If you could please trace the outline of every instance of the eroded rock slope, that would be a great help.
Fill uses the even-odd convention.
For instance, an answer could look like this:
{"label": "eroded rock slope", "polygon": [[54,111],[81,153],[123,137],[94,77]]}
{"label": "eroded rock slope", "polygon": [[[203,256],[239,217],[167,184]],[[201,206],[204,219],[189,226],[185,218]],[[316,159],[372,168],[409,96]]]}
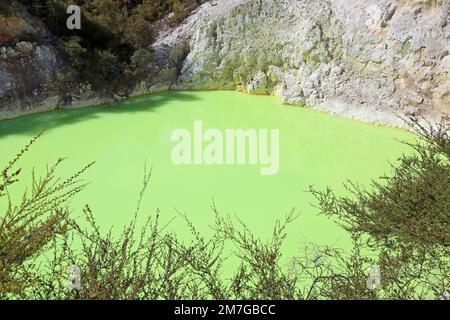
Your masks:
{"label": "eroded rock slope", "polygon": [[[134,88],[133,95],[168,89],[225,89],[238,90],[252,94],[275,94],[286,103],[307,106],[360,120],[397,126],[401,125],[398,114],[420,114],[433,119],[445,112],[450,112],[450,20],[449,16],[450,0],[218,0],[204,3],[179,26],[162,30],[153,46],[154,60],[151,67],[152,75]],[[80,93],[67,101],[58,88],[58,75],[64,63],[60,58],[56,49],[46,42],[47,32],[41,24],[24,13],[19,17],[0,20],[0,119],[38,110],[46,110],[66,105],[75,106],[105,102],[87,88],[78,89],[75,83],[72,91]],[[25,32],[33,26],[34,40],[17,43],[11,42],[17,32]]]}

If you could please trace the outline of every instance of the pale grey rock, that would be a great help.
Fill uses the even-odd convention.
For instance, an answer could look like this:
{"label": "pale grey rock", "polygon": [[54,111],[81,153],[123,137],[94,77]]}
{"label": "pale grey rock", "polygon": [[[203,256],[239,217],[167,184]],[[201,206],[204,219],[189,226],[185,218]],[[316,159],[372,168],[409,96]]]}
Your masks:
{"label": "pale grey rock", "polygon": [[31,54],[33,50],[33,44],[30,42],[25,41],[21,41],[15,44],[15,50],[24,54]]}
{"label": "pale grey rock", "polygon": [[12,48],[11,49],[10,47],[6,49],[6,58],[13,58],[17,57],[18,53]]}
{"label": "pale grey rock", "polygon": [[36,47],[34,57],[35,62],[43,78],[47,81],[53,81],[56,77],[58,70],[58,60],[56,50],[53,48],[45,45],[41,45]]}
{"label": "pale grey rock", "polygon": [[450,28],[448,13],[450,1],[339,0],[257,0],[235,1],[224,0],[216,3],[213,14],[210,4],[204,5],[183,24],[174,30],[167,30],[157,39],[157,45],[165,44],[170,48],[189,43],[189,51],[176,75],[172,74],[170,88],[185,89],[235,89],[254,94],[264,93],[278,95],[284,103],[304,105],[361,120],[399,126],[398,114],[415,113],[430,117],[443,112],[450,112],[449,74]]}
{"label": "pale grey rock", "polygon": [[2,83],[2,85],[0,87],[0,97],[2,97],[12,90],[12,76],[8,73],[4,71],[0,70],[0,83]]}
{"label": "pale grey rock", "polygon": [[[420,114],[430,118],[450,112],[450,37],[449,0],[221,0],[204,3],[177,27],[163,27],[153,46],[154,60],[149,67],[149,77],[137,85],[131,95],[170,89],[225,89],[238,90],[253,94],[271,94],[279,96],[284,103],[307,106],[351,118],[396,126],[402,125],[397,114]],[[0,47],[0,118],[48,108],[81,106],[109,102],[82,84],[77,85],[69,96],[59,97],[58,76],[64,64],[56,49],[44,41],[31,44],[25,43]],[[31,26],[36,26],[38,38],[49,35],[40,22],[24,13],[20,16]]]}
{"label": "pale grey rock", "polygon": [[[94,102],[98,104],[104,102],[104,98],[97,98],[99,93],[83,89],[83,83],[69,85],[72,92],[67,93],[68,90],[62,90],[60,76],[64,67],[68,67],[66,62],[55,47],[52,41],[47,41],[52,37],[44,23],[34,16],[30,15],[26,8],[14,1],[11,6],[12,14],[19,20],[17,34],[17,39],[13,38],[0,45],[0,119],[16,117],[25,114],[50,110],[66,106],[82,106],[86,103]],[[32,38],[34,42],[26,41],[21,41],[23,34],[27,34],[27,38]]]}

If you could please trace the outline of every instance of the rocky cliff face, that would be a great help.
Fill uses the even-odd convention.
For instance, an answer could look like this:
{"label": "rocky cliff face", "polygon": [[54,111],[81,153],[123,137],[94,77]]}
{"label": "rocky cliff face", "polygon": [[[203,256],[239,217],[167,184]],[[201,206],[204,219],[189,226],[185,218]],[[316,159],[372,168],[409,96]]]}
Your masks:
{"label": "rocky cliff face", "polygon": [[[12,2],[6,6],[7,12],[0,11],[0,119],[11,118],[29,113],[51,110],[60,107],[93,105],[105,102],[107,99],[100,97],[85,84],[80,83],[72,84],[69,91],[62,86],[65,67],[67,63],[54,45],[53,36],[39,19],[29,14],[24,7],[15,2]],[[67,95],[70,90],[70,100],[67,99]]]}
{"label": "rocky cliff face", "polygon": [[[179,89],[235,89],[252,94],[275,94],[286,103],[307,106],[360,120],[397,126],[402,124],[397,114],[417,113],[432,118],[444,112],[450,112],[450,20],[449,16],[450,0],[228,0],[205,3],[176,28],[169,28],[162,31],[153,46],[155,58],[153,79],[135,89],[135,94],[170,88]],[[41,43],[16,43],[14,48],[3,46],[0,42],[0,115],[20,113],[24,110],[54,107],[64,99],[56,92],[60,60],[54,48]],[[0,39],[15,36],[0,24]],[[19,86],[25,87],[23,96],[16,93]]]}
{"label": "rocky cliff face", "polygon": [[51,109],[57,102],[54,97],[56,93],[53,85],[56,79],[56,71],[59,65],[56,50],[50,45],[44,44],[50,35],[44,25],[38,20],[31,16],[24,10],[18,6],[13,6],[9,8],[11,12],[0,15],[0,118],[10,117],[31,111]]}
{"label": "rocky cliff face", "polygon": [[431,117],[442,112],[448,112],[450,107],[450,46],[449,1],[327,0],[247,0],[221,15],[198,14],[189,39],[190,49],[175,84],[176,88],[205,89],[236,89],[252,94],[274,94],[280,96],[285,103],[304,105],[342,115],[367,121],[395,125],[402,124],[396,114],[416,113]]}

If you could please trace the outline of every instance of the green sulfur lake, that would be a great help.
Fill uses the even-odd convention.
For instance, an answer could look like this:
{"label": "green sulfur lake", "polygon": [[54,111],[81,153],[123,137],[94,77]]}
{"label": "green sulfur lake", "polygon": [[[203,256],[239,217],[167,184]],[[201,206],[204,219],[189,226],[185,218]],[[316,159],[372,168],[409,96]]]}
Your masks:
{"label": "green sulfur lake", "polygon": [[[344,182],[350,180],[369,187],[371,180],[390,173],[390,163],[395,163],[401,154],[411,150],[400,141],[413,139],[413,135],[403,130],[367,124],[300,107],[283,105],[277,97],[251,96],[242,93],[227,91],[190,92],[171,91],[132,98],[109,106],[54,111],[26,116],[11,120],[0,121],[0,168],[4,167],[26,143],[44,128],[44,134],[18,164],[22,169],[21,182],[13,188],[13,197],[19,197],[31,179],[31,171],[34,166],[37,173],[44,173],[46,164],[54,163],[60,157],[66,158],[57,175],[67,177],[94,160],[96,164],[86,172],[84,178],[90,184],[71,201],[73,217],[82,219],[82,208],[89,203],[99,224],[106,232],[112,227],[119,232],[132,218],[141,190],[145,165],[152,168],[151,183],[144,197],[141,215],[155,214],[159,208],[161,219],[166,222],[174,218],[166,229],[175,231],[181,238],[189,239],[189,229],[176,211],[184,212],[201,232],[209,235],[214,217],[211,207],[213,202],[220,213],[241,220],[257,235],[263,238],[270,237],[275,221],[282,218],[294,208],[300,215],[288,228],[288,237],[283,248],[287,257],[299,255],[308,243],[333,245],[345,249],[350,245],[349,237],[335,222],[319,214],[314,197],[308,191],[310,185],[320,189],[330,186],[340,194],[345,196]],[[178,164],[173,162],[171,156],[175,143],[172,138],[173,130],[184,129],[193,133],[195,121],[202,121],[203,129],[214,128],[224,133],[228,129],[279,129],[279,167],[276,174],[262,175],[258,164]]]}

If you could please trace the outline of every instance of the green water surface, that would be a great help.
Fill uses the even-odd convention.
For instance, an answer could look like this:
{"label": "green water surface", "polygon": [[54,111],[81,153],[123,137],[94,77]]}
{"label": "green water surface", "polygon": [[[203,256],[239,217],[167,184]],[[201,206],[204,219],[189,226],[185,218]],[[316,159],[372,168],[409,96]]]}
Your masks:
{"label": "green water surface", "polygon": [[[144,213],[153,214],[159,207],[162,219],[166,221],[177,215],[175,209],[185,212],[201,231],[208,233],[213,219],[211,207],[213,199],[220,213],[236,215],[259,236],[270,235],[274,222],[295,207],[301,216],[288,228],[289,236],[285,249],[288,256],[297,255],[305,243],[332,244],[345,248],[349,243],[346,234],[332,221],[317,214],[316,201],[307,191],[309,184],[319,188],[330,186],[342,194],[342,184],[347,179],[367,185],[371,179],[390,172],[389,161],[393,162],[409,148],[398,141],[412,138],[406,131],[361,123],[304,108],[282,105],[276,97],[250,96],[236,92],[217,91],[213,92],[167,92],[138,97],[109,106],[57,111],[27,116],[12,120],[0,121],[0,168],[8,162],[26,142],[42,129],[47,129],[41,139],[19,163],[23,170],[24,183],[29,181],[31,168],[35,166],[38,172],[61,156],[68,158],[59,172],[61,176],[67,176],[93,160],[97,164],[86,173],[86,179],[92,183],[71,202],[74,216],[81,216],[81,209],[87,202],[91,206],[99,224],[106,229],[112,226],[118,229],[132,219],[142,181],[144,164],[153,165],[152,183],[145,197]],[[195,120],[201,120],[205,128],[231,129],[235,128],[280,129],[280,167],[277,175],[261,176],[257,165],[174,165],[170,157],[174,143],[170,140],[173,130],[180,128],[192,130]],[[176,231],[181,237],[188,237],[188,230],[179,216],[169,227]]]}

